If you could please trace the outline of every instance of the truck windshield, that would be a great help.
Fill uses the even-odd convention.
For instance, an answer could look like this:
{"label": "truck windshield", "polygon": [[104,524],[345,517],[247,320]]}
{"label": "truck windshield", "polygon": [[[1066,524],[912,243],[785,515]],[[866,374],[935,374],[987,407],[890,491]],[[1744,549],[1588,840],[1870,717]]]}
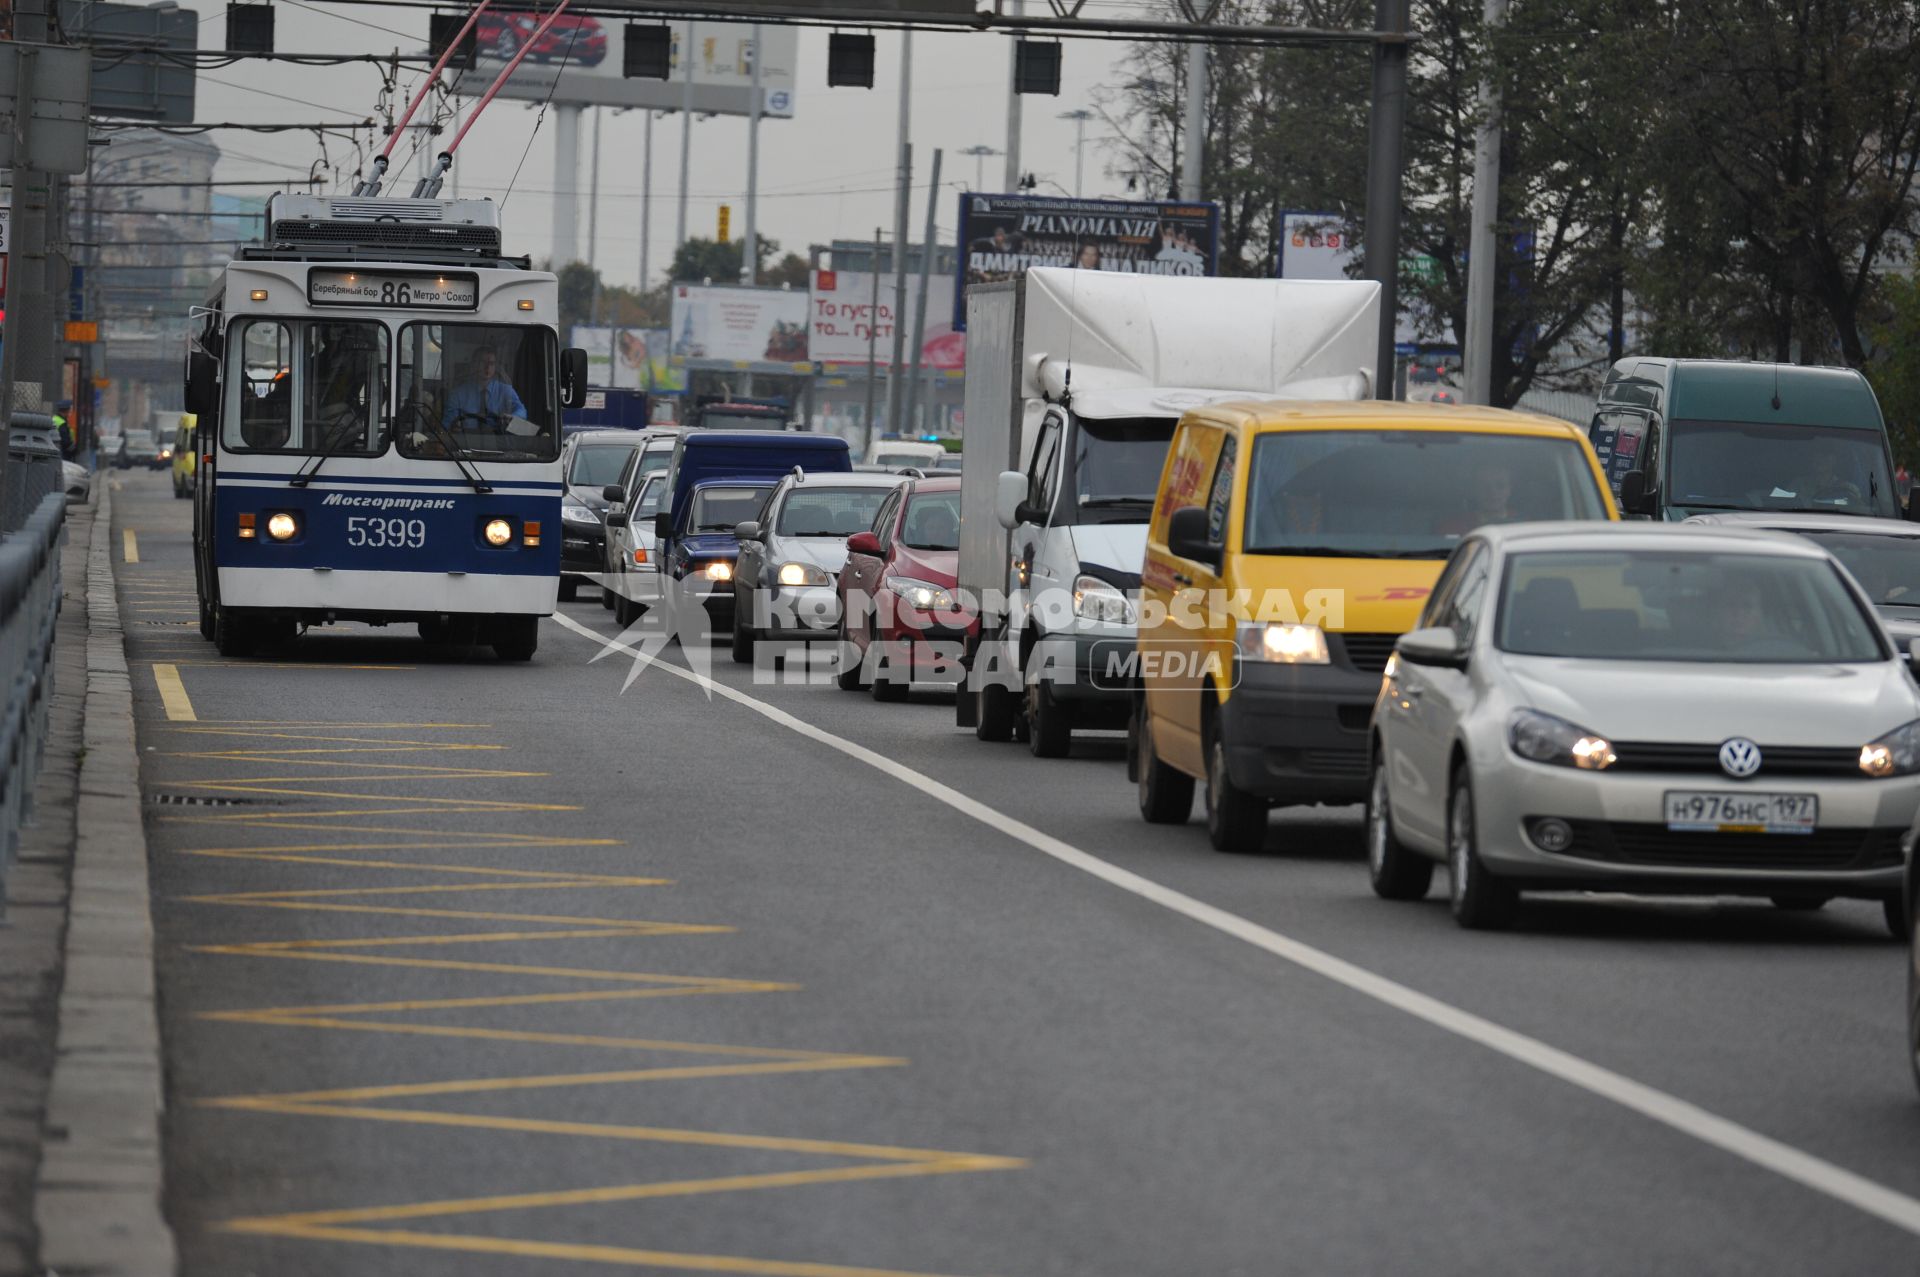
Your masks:
{"label": "truck windshield", "polygon": [[228,448],[241,451],[311,454],[322,452],[368,455],[385,451],[387,440],[387,384],[388,334],[381,324],[364,321],[275,320],[245,322],[239,341],[228,344],[240,366],[232,372],[223,441]]}
{"label": "truck windshield", "polygon": [[557,418],[556,341],[549,329],[498,324],[432,322],[407,324],[400,332],[398,439],[403,456],[515,462],[552,461],[558,454]]}
{"label": "truck windshield", "polygon": [[1899,517],[1896,492],[1888,467],[1883,435],[1874,429],[1676,419],[1670,423],[1668,506],[1707,509],[1794,510]]}
{"label": "truck windshield", "polygon": [[1570,439],[1430,430],[1282,431],[1260,435],[1253,446],[1244,535],[1248,553],[1309,556],[1444,559],[1463,534],[1482,525],[1537,520],[1605,519],[1608,513],[1585,451]]}
{"label": "truck windshield", "polygon": [[[1073,488],[1080,511],[1095,515],[1092,521],[1148,522],[1176,423],[1170,418],[1079,420],[1075,432],[1073,455]],[[1107,516],[1096,515],[1101,510],[1111,511]]]}
{"label": "truck windshield", "polygon": [[786,423],[785,413],[763,409],[730,411],[724,408],[709,407],[702,410],[698,424],[705,428],[724,430],[784,430]]}

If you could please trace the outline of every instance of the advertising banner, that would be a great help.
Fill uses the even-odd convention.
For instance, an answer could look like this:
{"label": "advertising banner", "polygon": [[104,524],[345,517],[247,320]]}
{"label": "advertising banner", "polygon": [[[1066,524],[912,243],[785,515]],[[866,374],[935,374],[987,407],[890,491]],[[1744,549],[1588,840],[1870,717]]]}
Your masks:
{"label": "advertising banner", "polygon": [[1358,261],[1355,246],[1348,236],[1344,219],[1336,214],[1294,212],[1285,214],[1283,219],[1280,270],[1280,278],[1307,280],[1343,280],[1355,277],[1349,274],[1349,264]]}
{"label": "advertising banner", "polygon": [[809,298],[806,293],[780,289],[674,284],[671,317],[671,357],[676,361],[701,360],[748,364],[797,364],[809,360],[808,340]]}
{"label": "advertising banner", "polygon": [[[884,367],[891,359],[895,302],[893,276],[883,273],[879,281],[877,314],[874,301],[874,276],[865,272],[818,270],[812,275],[809,353],[812,360],[829,365],[868,364],[870,339],[875,361]],[[955,281],[946,275],[929,276],[926,326],[922,348],[916,361],[909,350],[909,362],[943,371],[964,367],[965,337],[952,328]],[[910,343],[918,304],[919,279],[916,273],[907,275],[907,309],[901,321]]]}
{"label": "advertising banner", "polygon": [[[1342,280],[1362,278],[1360,247],[1348,233],[1345,220],[1337,213],[1290,212],[1283,215],[1279,270],[1280,278],[1306,280]],[[1400,354],[1411,354],[1427,336],[1422,325],[1408,307],[1405,291],[1401,295],[1402,310],[1396,321],[1395,345]],[[1438,269],[1433,260],[1423,255],[1402,259],[1400,267],[1402,280],[1423,269]]]}
{"label": "advertising banner", "polygon": [[954,329],[964,330],[964,286],[1014,278],[1034,266],[1074,267],[1143,274],[1209,276],[1217,273],[1219,213],[1217,204],[1156,201],[1079,200],[1067,197],[965,193],[960,198],[959,234],[962,250],[953,313]]}
{"label": "advertising banner", "polygon": [[588,353],[589,384],[593,386],[658,391],[680,391],[686,388],[682,371],[673,367],[669,358],[669,333],[667,329],[593,327],[577,325],[571,330],[571,344]]}
{"label": "advertising banner", "polygon": [[[569,13],[561,15],[537,42],[499,93],[501,97],[607,106],[678,110],[689,93],[684,57],[691,43],[693,109],[700,114],[749,114],[753,72],[753,27],[749,24],[707,21],[670,23],[673,30],[670,79],[623,78],[625,22]],[[526,9],[489,9],[477,22],[477,67],[457,74],[455,92],[469,96],[483,95],[510,58],[533,37],[545,13]],[[795,70],[798,60],[798,27],[762,24],[760,28],[762,114],[785,119],[794,115]],[[657,20],[636,14],[642,24]]]}

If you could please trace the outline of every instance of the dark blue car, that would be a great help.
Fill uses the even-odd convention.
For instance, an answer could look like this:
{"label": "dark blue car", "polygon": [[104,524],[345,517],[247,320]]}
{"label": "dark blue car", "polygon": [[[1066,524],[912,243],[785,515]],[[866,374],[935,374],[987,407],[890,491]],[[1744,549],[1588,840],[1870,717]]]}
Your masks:
{"label": "dark blue car", "polygon": [[756,519],[778,480],[798,467],[810,473],[844,473],[852,471],[847,441],[835,436],[787,432],[692,431],[680,438],[671,467],[671,504],[655,516],[658,559],[670,580],[694,580],[705,587],[706,606],[716,621],[730,624],[733,605],[732,571],[739,549],[733,530],[738,523]]}

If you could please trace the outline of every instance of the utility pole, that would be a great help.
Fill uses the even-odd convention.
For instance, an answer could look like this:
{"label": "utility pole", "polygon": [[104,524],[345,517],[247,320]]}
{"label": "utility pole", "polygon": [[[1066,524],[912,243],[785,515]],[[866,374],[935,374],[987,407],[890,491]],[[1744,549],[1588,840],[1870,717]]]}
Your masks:
{"label": "utility pole", "polygon": [[1057,119],[1074,121],[1076,125],[1076,136],[1075,149],[1076,159],[1074,196],[1079,199],[1083,194],[1083,171],[1085,128],[1087,121],[1093,118],[1093,113],[1082,108],[1060,114]]}
{"label": "utility pole", "polygon": [[[1020,157],[1022,122],[1022,96],[1016,91],[1018,60],[1018,35],[1009,38],[1009,62],[1006,157],[1004,190],[1011,193],[1018,190],[1021,176]],[[1012,0],[1012,12],[1015,17],[1024,16],[1025,0]]]}
{"label": "utility pole", "polygon": [[895,293],[892,351],[888,378],[886,418],[891,427],[898,429],[898,410],[903,401],[899,383],[904,357],[905,328],[901,322],[906,310],[906,273],[912,164],[910,137],[911,42],[912,28],[902,30],[901,79],[899,98],[898,140],[899,167],[896,206],[894,255]]}
{"label": "utility pole", "polygon": [[644,293],[648,287],[650,276],[650,264],[649,257],[651,212],[653,129],[655,113],[651,108],[645,111],[643,155],[643,189],[640,234],[640,290]]}
{"label": "utility pole", "polygon": [[590,308],[590,323],[599,326],[601,307],[601,279],[597,264],[597,231],[603,107],[596,105],[594,109],[589,205],[587,250],[586,261],[593,270],[593,284]]}
{"label": "utility pole", "polygon": [[983,144],[977,144],[958,153],[975,158],[976,162],[976,180],[972,189],[977,192],[984,189],[984,161],[985,157],[1001,155],[1002,151]]}
{"label": "utility pole", "polygon": [[[1381,314],[1377,358],[1375,398],[1394,398],[1396,378],[1395,337],[1398,305],[1397,280],[1403,158],[1403,135],[1407,94],[1408,46],[1403,40],[1377,40],[1373,49],[1373,76],[1364,244],[1366,275],[1381,284]],[[1408,31],[1410,0],[1376,0],[1376,33],[1403,36]]]}
{"label": "utility pole", "polygon": [[1208,45],[1195,40],[1187,46],[1187,91],[1183,114],[1183,124],[1185,164],[1180,167],[1179,197],[1188,202],[1202,199],[1202,189],[1206,102],[1209,94],[1210,73]]}
{"label": "utility pole", "polygon": [[863,459],[870,454],[875,434],[875,416],[879,368],[877,360],[877,331],[879,324],[878,310],[882,229],[876,226],[872,255],[869,265],[871,292],[869,319],[869,355],[865,418],[862,430],[864,441],[861,455]]}
{"label": "utility pole", "polygon": [[555,107],[555,173],[553,270],[558,271],[579,259],[577,198],[578,192],[579,126],[583,107],[577,103],[557,103]]}
{"label": "utility pole", "polygon": [[[46,286],[48,215],[52,200],[52,174],[17,166],[11,170],[12,189],[9,234],[9,294],[0,326],[0,413],[0,481],[4,481],[15,411],[39,411],[51,365],[52,317]],[[36,56],[23,49],[15,86],[13,147],[16,162],[32,158],[28,143],[36,89]],[[48,38],[47,0],[19,0],[13,12],[13,38],[24,43],[45,43]]]}
{"label": "utility pole", "polygon": [[943,151],[937,148],[933,152],[924,236],[918,275],[919,293],[916,302],[911,357],[907,372],[909,386],[905,414],[906,433],[913,432],[921,379],[919,375],[924,349],[930,273],[937,231],[936,214]]}
{"label": "utility pole", "polygon": [[682,132],[676,236],[676,252],[686,243],[691,141],[695,23],[688,21],[682,50],[683,87],[681,108]]}
{"label": "utility pole", "polygon": [[741,282],[748,285],[758,284],[757,179],[762,102],[761,29],[759,23],[752,26],[751,51],[752,64],[749,109],[749,148],[745,230]]}
{"label": "utility pole", "polygon": [[[1480,84],[1479,97],[1482,120],[1477,134],[1468,244],[1468,280],[1464,358],[1466,379],[1465,401],[1484,406],[1492,402],[1493,318],[1497,252],[1495,229],[1499,216],[1500,154],[1502,140],[1501,99],[1491,75]],[[1508,0],[1484,0],[1484,23],[1489,32],[1505,21]]]}

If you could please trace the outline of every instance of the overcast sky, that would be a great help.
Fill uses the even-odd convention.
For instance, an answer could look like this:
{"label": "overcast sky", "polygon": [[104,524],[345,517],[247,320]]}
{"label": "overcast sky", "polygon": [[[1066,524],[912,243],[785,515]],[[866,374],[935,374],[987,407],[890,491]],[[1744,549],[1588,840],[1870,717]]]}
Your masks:
{"label": "overcast sky", "polygon": [[[793,119],[762,122],[759,229],[789,250],[892,228],[901,35],[877,33],[875,89],[826,88],[827,31],[802,29]],[[957,153],[976,144],[1005,147],[1008,36],[921,33],[913,37],[912,132],[916,166],[912,238],[918,241],[924,224],[927,170],[934,147],[946,151],[938,218],[943,242],[953,237],[954,193],[974,184],[975,159]],[[458,162],[460,194],[504,199],[508,249],[544,259],[553,249],[554,119],[551,110],[535,133],[538,105],[496,99],[461,146]],[[245,60],[200,74],[196,117],[203,121],[309,122],[366,118],[381,87],[379,73],[363,65],[312,68]],[[1092,89],[1119,81],[1122,44],[1082,40],[1066,43],[1060,97],[1026,97],[1021,167],[1072,191],[1075,125],[1056,116],[1082,106],[1093,110]],[[634,283],[639,277],[643,113],[606,110],[602,124],[598,240],[593,259],[610,283]],[[283,52],[420,52],[426,44],[427,10],[282,1],[276,5],[276,47]],[[748,132],[745,118],[714,117],[694,123],[688,214],[689,235],[713,236],[718,205],[731,204],[734,238],[743,234]],[[311,134],[222,131],[209,135],[224,151],[216,176],[227,181],[304,174],[321,153]],[[675,227],[681,127],[677,116],[661,115],[655,121],[650,268],[658,280],[671,256]],[[1104,176],[1112,152],[1097,143],[1107,132],[1097,119],[1088,124],[1084,187],[1086,196],[1124,196],[1124,180]],[[585,255],[593,112],[582,120],[580,244]],[[219,48],[224,42],[224,6],[201,4],[202,48]],[[350,145],[329,138],[328,157],[345,171],[355,162]],[[1004,158],[986,158],[986,188],[1003,190]],[[404,67],[401,81],[410,91],[425,71]],[[1098,5],[1117,15],[1122,3]]]}

